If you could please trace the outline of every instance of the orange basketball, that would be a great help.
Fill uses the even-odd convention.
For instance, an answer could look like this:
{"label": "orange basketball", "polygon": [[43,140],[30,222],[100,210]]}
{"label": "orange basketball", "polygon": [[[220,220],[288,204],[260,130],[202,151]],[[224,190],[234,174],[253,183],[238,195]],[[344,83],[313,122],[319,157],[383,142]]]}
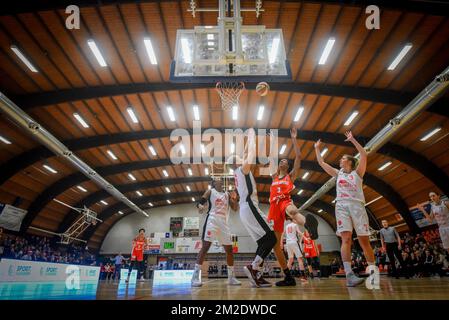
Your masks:
{"label": "orange basketball", "polygon": [[256,91],[258,95],[263,96],[267,95],[270,89],[268,83],[264,82],[259,82],[256,87]]}

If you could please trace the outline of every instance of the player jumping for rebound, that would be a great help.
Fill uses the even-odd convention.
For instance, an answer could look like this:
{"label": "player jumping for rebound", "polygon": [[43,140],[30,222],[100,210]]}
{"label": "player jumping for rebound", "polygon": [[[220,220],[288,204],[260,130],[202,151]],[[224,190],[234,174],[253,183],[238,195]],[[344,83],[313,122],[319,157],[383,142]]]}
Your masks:
{"label": "player jumping for rebound", "polygon": [[204,212],[208,202],[208,209],[203,228],[202,241],[202,247],[198,255],[193,276],[191,282],[192,287],[198,287],[202,286],[200,271],[206,255],[213,241],[216,240],[222,245],[226,253],[228,276],[228,285],[241,285],[240,281],[236,279],[234,271],[234,263],[232,249],[231,235],[228,223],[229,211],[229,206],[236,212],[238,209],[237,196],[234,192],[233,196],[228,192],[223,190],[223,184],[221,180],[214,180],[212,189],[205,192],[197,205],[200,213]]}
{"label": "player jumping for rebound", "polygon": [[350,131],[345,134],[347,138],[345,141],[350,141],[356,148],[360,155],[360,159],[359,164],[355,157],[348,155],[343,155],[340,161],[340,170],[336,169],[325,162],[320,154],[321,142],[319,139],[315,144],[315,151],[318,162],[325,172],[336,178],[336,191],[337,195],[336,200],[335,212],[337,223],[337,235],[341,237],[342,242],[341,247],[341,252],[344,268],[346,275],[346,285],[352,287],[360,284],[364,281],[354,274],[351,267],[351,255],[352,237],[353,229],[355,229],[359,243],[363,251],[368,264],[367,271],[369,275],[365,282],[367,289],[380,289],[379,284],[379,271],[375,264],[374,253],[369,241],[369,219],[364,205],[365,201],[362,184],[367,165],[367,151],[359,144]]}
{"label": "player jumping for rebound", "polygon": [[[235,186],[240,197],[239,206],[240,219],[250,235],[257,244],[256,255],[252,263],[244,267],[244,271],[252,284],[257,287],[267,287],[272,285],[264,279],[262,275],[262,267],[264,260],[270,253],[276,243],[276,237],[258,206],[258,198],[256,184],[254,177],[251,171],[251,166],[255,163],[256,155],[255,132],[252,128],[248,130],[248,137],[243,160],[236,156],[233,156],[231,161],[227,161],[234,169]],[[237,165],[241,162],[241,166]]]}
{"label": "player jumping for rebound", "polygon": [[142,281],[144,280],[143,273],[144,261],[143,263],[144,255],[144,248],[148,243],[147,239],[145,236],[145,229],[141,228],[136,238],[133,239],[132,243],[132,247],[131,260],[126,281],[128,283],[132,271],[135,266],[137,266],[138,274],[138,279],[140,273],[140,280]]}
{"label": "player jumping for rebound", "polygon": [[293,146],[295,151],[295,162],[292,170],[288,172],[289,168],[288,159],[282,159],[279,164],[277,171],[271,175],[273,179],[270,189],[270,207],[268,217],[268,221],[273,220],[273,227],[277,240],[274,250],[277,259],[285,275],[284,279],[276,283],[276,286],[295,286],[296,282],[294,278],[291,274],[287,264],[283,250],[281,249],[282,235],[284,231],[285,220],[287,215],[297,224],[303,226],[305,222],[305,217],[299,213],[299,209],[294,205],[290,194],[295,188],[293,182],[298,178],[301,160],[301,154],[299,146],[296,140],[297,134],[297,128],[292,128],[290,132]]}

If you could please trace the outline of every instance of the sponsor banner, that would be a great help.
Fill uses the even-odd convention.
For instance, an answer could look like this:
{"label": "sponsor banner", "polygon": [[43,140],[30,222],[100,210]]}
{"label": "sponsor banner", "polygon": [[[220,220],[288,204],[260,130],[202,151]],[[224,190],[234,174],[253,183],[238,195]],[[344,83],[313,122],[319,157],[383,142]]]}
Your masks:
{"label": "sponsor banner", "polygon": [[23,219],[27,212],[27,210],[21,209],[8,204],[0,204],[0,227],[10,230],[15,231],[20,231],[21,224]]}
{"label": "sponsor banner", "polygon": [[165,239],[161,239],[160,247],[161,253],[167,254],[170,253],[176,253],[175,240],[174,238],[163,238]]}
{"label": "sponsor banner", "polygon": [[186,285],[190,287],[191,283],[192,275],[193,277],[194,270],[155,270],[153,278],[153,287],[164,285]]}
{"label": "sponsor banner", "polygon": [[192,239],[190,238],[177,238],[176,241],[176,253],[187,253],[194,252],[192,246]]}
{"label": "sponsor banner", "polygon": [[2,259],[0,262],[0,282],[42,282],[65,281],[69,275],[78,273],[80,278],[80,282],[87,281],[98,281],[101,267],[52,263],[9,259]]}
{"label": "sponsor banner", "polygon": [[197,229],[199,229],[199,217],[184,217],[184,224],[183,226],[184,230]]}

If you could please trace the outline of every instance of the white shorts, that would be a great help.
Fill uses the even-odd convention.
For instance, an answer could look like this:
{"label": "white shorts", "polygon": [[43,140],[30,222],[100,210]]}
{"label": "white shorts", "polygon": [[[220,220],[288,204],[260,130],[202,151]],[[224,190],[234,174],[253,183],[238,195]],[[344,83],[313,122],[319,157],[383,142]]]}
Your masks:
{"label": "white shorts", "polygon": [[217,217],[213,215],[208,215],[204,223],[203,230],[202,239],[209,242],[218,241],[220,245],[232,245],[231,234],[229,226],[225,218]]}
{"label": "white shorts", "polygon": [[240,205],[240,218],[242,222],[252,239],[257,242],[257,241],[268,233],[273,231],[272,228],[268,222],[266,217],[260,209],[252,203],[251,205],[246,202]]}
{"label": "white shorts", "polygon": [[449,226],[440,226],[439,229],[440,238],[441,238],[444,250],[445,249],[449,249]]}
{"label": "white shorts", "polygon": [[289,242],[291,243],[286,243],[286,247],[288,256],[289,259],[294,257],[301,258],[302,256],[299,246],[297,242]]}
{"label": "white shorts", "polygon": [[341,200],[336,203],[335,211],[337,226],[337,231],[336,233],[339,237],[341,232],[347,231],[351,232],[355,229],[357,236],[370,236],[369,227],[369,221],[367,213],[365,207],[361,202],[349,200]]}

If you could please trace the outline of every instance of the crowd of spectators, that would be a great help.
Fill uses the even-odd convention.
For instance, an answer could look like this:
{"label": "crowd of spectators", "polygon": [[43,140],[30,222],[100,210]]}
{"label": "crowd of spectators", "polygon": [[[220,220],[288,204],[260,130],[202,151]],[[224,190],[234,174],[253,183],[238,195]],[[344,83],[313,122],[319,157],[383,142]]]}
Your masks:
{"label": "crowd of spectators", "polygon": [[57,263],[77,264],[88,265],[96,265],[96,259],[94,255],[90,254],[85,246],[73,244],[64,245],[58,244],[56,239],[51,239],[44,237],[33,235],[28,235],[24,237],[2,233],[0,240],[0,258],[6,258],[33,261],[37,261]]}
{"label": "crowd of spectators", "polygon": [[[401,254],[405,264],[405,268],[402,268],[396,258],[394,262],[401,275],[411,278],[415,278],[437,276],[445,276],[449,275],[449,254],[442,246],[440,238],[437,229],[425,231],[414,236],[408,233],[401,237]],[[374,252],[377,266],[382,270],[384,270],[390,274],[391,268],[388,268],[391,264],[384,248],[379,245],[375,245]],[[352,254],[352,265],[354,272],[360,273],[366,269],[367,264],[362,252],[356,249]]]}

